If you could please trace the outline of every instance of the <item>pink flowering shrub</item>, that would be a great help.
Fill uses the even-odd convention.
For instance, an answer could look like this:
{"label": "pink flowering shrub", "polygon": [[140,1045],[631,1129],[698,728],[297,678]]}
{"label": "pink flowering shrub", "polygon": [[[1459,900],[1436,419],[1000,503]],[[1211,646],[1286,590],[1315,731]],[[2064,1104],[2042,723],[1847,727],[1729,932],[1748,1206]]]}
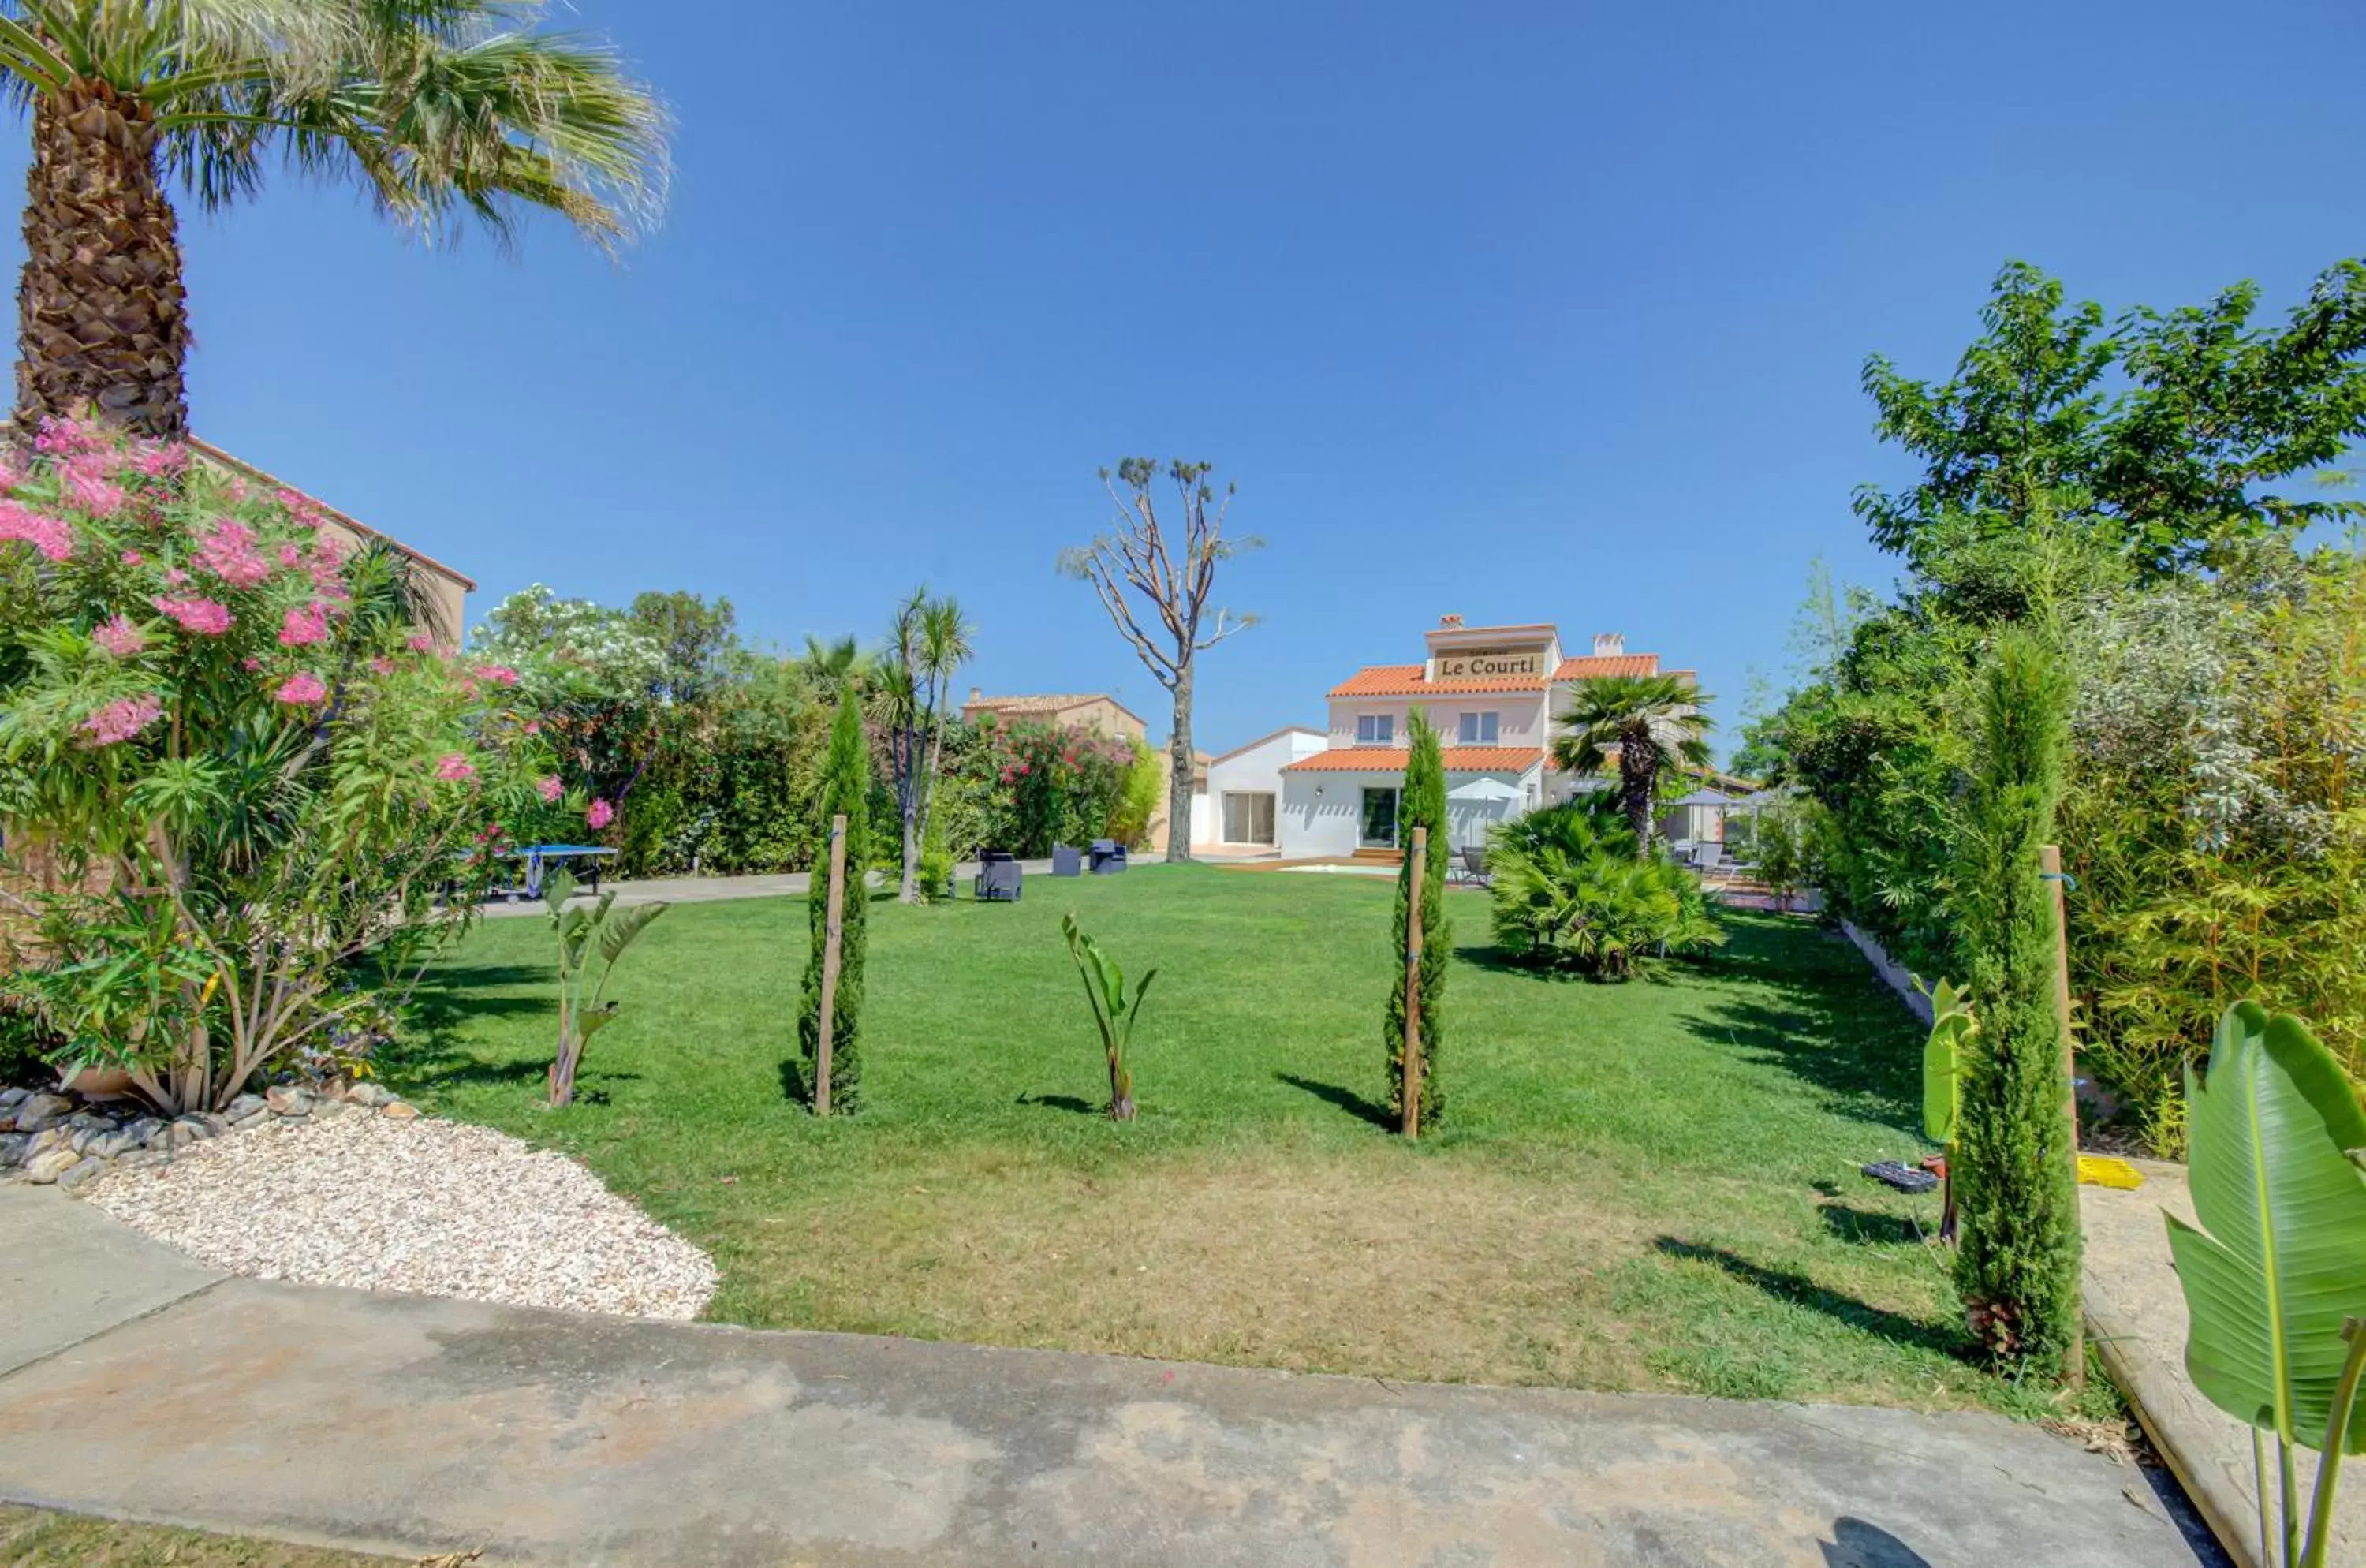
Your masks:
{"label": "pink flowering shrub", "polygon": [[226,1103],[277,1061],[337,1038],[357,1009],[383,1004],[349,977],[365,954],[374,975],[410,976],[468,916],[476,899],[438,900],[447,880],[472,886],[497,874],[488,824],[544,807],[539,786],[554,761],[513,685],[456,669],[413,623],[400,563],[381,547],[352,550],[319,510],[227,479],[178,446],[116,444],[80,425],[53,423],[39,432],[31,468],[0,485],[0,797],[10,804],[6,846],[39,839],[66,856],[59,891],[34,895],[41,964],[17,969],[0,987],[37,1010],[73,1058],[130,1067],[143,1095],[172,1111]]}

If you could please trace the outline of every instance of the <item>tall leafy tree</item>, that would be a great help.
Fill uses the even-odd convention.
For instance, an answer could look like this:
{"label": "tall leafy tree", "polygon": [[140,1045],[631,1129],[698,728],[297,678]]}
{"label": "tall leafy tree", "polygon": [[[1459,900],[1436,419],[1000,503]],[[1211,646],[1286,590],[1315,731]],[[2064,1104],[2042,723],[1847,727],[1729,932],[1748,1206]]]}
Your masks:
{"label": "tall leafy tree", "polygon": [[1960,956],[1977,1027],[1962,1053],[1956,1145],[1949,1166],[1960,1212],[1955,1278],[1976,1335],[1998,1358],[2079,1376],[2081,1247],[2075,1171],[2075,1139],[2062,1034],[2054,996],[2056,931],[2050,894],[2042,875],[2040,848],[2051,839],[2061,786],[2061,759],[2071,685],[2061,661],[2034,629],[2015,628],[1999,638],[1979,683],[1982,749],[1965,805],[1955,881]]}
{"label": "tall leafy tree", "polygon": [[695,592],[644,591],[635,596],[625,616],[632,626],[650,637],[663,652],[662,685],[654,694],[676,709],[693,708],[708,698],[727,678],[730,660],[738,649],[735,609],[727,597],[709,602]]}
{"label": "tall leafy tree", "polygon": [[[1414,708],[1408,721],[1409,755],[1402,794],[1399,828],[1405,852],[1395,895],[1393,931],[1395,955],[1384,1023],[1391,1112],[1401,1119],[1405,1103],[1405,1027],[1408,1015],[1403,958],[1409,941],[1411,892],[1415,878],[1420,878],[1423,949],[1416,977],[1422,1063],[1421,1124],[1426,1130],[1441,1116],[1447,1100],[1440,1073],[1442,1000],[1451,951],[1451,927],[1445,906],[1445,888],[1450,856],[1446,784],[1439,735],[1421,708]],[[1412,853],[1413,829],[1418,826],[1428,829],[1424,856],[1417,862]]]}
{"label": "tall leafy tree", "polygon": [[184,367],[189,341],[177,217],[164,187],[174,182],[208,211],[226,207],[258,188],[270,158],[361,186],[387,216],[434,237],[468,216],[506,237],[525,210],[548,209],[606,246],[656,210],[665,180],[665,114],[599,42],[535,29],[535,4],[496,0],[0,0],[0,78],[30,116],[32,138],[21,284],[16,421],[20,433],[86,407],[144,435],[176,438],[187,430]]}
{"label": "tall leafy tree", "polygon": [[1174,460],[1165,471],[1177,494],[1176,511],[1162,520],[1155,493],[1160,470],[1155,459],[1131,457],[1100,475],[1115,511],[1114,525],[1086,546],[1062,552],[1060,570],[1091,583],[1109,616],[1172,698],[1169,769],[1167,862],[1189,862],[1190,807],[1196,769],[1190,733],[1197,654],[1255,624],[1256,617],[1211,604],[1219,564],[1262,543],[1254,537],[1226,536],[1223,527],[1234,488],[1228,485],[1221,503],[1208,481],[1213,464]]}
{"label": "tall leafy tree", "polygon": [[1654,798],[1662,784],[1682,779],[1684,768],[1707,769],[1711,756],[1706,738],[1713,725],[1702,706],[1713,699],[1673,675],[1602,677],[1579,682],[1553,745],[1555,765],[1581,777],[1599,773],[1607,766],[1611,750],[1617,750],[1621,807],[1635,836],[1638,857],[1649,854]]}
{"label": "tall leafy tree", "polygon": [[861,1108],[862,1055],[861,1027],[864,998],[864,962],[867,936],[868,874],[871,860],[868,810],[873,782],[859,694],[851,687],[842,694],[830,736],[819,805],[813,877],[807,899],[810,949],[801,998],[798,1029],[806,1084],[813,1086],[818,1054],[821,986],[827,941],[827,894],[831,819],[838,813],[846,816],[845,894],[842,907],[839,975],[833,999],[831,1110],[851,1112]]}
{"label": "tall leafy tree", "polygon": [[1863,486],[1854,502],[1875,540],[1979,612],[2014,619],[2029,537],[2056,529],[2099,541],[2144,576],[2219,564],[2240,543],[2330,518],[2366,516],[2366,503],[2315,490],[2298,494],[2271,488],[2294,478],[2320,477],[2366,434],[2366,264],[2348,259],[2320,276],[2281,329],[2252,326],[2259,290],[2246,281],[2199,308],[2129,310],[2108,328],[2099,304],[2067,304],[2062,283],[2023,262],[2010,263],[1998,276],[1981,316],[1985,332],[1965,352],[1951,380],[1933,384],[1908,378],[1878,354],[1866,360],[1862,380],[1877,407],[1879,434],[1926,461],[1922,479],[1898,492]]}

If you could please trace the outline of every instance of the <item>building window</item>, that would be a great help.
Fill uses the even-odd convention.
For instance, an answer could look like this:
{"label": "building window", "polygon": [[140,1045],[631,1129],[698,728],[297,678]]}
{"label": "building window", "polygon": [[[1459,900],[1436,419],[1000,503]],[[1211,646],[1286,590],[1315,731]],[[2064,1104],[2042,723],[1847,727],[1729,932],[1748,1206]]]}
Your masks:
{"label": "building window", "polygon": [[1268,792],[1225,792],[1222,795],[1222,840],[1227,843],[1269,846],[1276,842],[1275,823],[1275,795]]}
{"label": "building window", "polygon": [[1393,715],[1359,715],[1357,723],[1357,745],[1385,746],[1391,745],[1393,740]]}
{"label": "building window", "polygon": [[1496,744],[1499,733],[1499,715],[1496,711],[1475,712],[1465,711],[1459,715],[1459,743],[1467,746]]}

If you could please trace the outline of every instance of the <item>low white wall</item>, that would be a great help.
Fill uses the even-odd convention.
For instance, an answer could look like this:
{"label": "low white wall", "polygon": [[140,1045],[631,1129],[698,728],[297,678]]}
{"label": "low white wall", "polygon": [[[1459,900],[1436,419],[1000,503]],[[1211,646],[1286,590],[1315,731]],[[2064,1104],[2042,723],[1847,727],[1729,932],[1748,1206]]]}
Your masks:
{"label": "low white wall", "polygon": [[1933,1022],[1933,1011],[1930,998],[1916,989],[1907,970],[1891,958],[1876,940],[1849,921],[1843,919],[1839,922],[1842,931],[1866,958],[1878,976],[1898,994],[1918,1019],[1927,1025]]}

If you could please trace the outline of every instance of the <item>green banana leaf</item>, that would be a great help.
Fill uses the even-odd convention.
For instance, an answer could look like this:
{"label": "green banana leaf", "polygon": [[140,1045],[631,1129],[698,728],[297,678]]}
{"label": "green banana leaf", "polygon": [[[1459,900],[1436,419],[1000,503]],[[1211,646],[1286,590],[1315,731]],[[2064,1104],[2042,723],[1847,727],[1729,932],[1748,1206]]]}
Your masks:
{"label": "green banana leaf", "polygon": [[[627,908],[612,920],[603,919],[595,923],[600,924],[600,945],[603,959],[612,965],[650,923],[663,914],[670,906],[658,902]],[[604,917],[608,904],[603,900],[602,910]]]}
{"label": "green banana leaf", "polygon": [[[2346,1151],[2366,1145],[2366,1115],[2332,1056],[2300,1021],[2244,1001],[2230,1009],[2220,1022],[2205,1080],[2187,1069],[2191,1190],[2201,1230],[2167,1215],[2171,1247],[2191,1319],[2185,1363],[2195,1386],[2221,1410],[2301,1447],[2322,1447],[2345,1352],[2344,1316],[2366,1315],[2366,1181]],[[2353,1412],[2342,1446],[2349,1453],[2366,1452],[2366,1402]]]}
{"label": "green banana leaf", "polygon": [[1960,1077],[1963,1052],[1975,1028],[1965,998],[1943,979],[1932,995],[1934,1021],[1923,1056],[1923,1117],[1925,1136],[1941,1145],[1952,1145],[1960,1108]]}

